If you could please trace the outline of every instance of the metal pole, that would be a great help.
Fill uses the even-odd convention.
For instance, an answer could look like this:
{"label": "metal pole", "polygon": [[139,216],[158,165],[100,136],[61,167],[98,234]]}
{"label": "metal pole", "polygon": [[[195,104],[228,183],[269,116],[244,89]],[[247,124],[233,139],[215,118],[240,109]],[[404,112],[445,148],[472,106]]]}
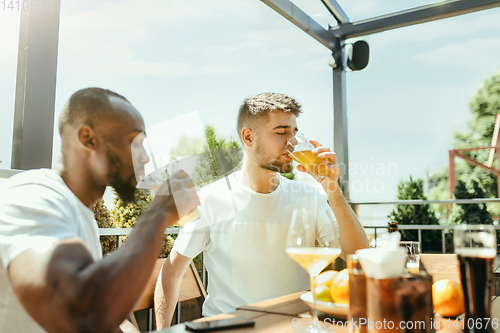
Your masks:
{"label": "metal pole", "polygon": [[343,191],[345,197],[349,200],[349,179],[348,142],[347,111],[346,84],[346,62],[344,44],[345,46],[345,40],[337,38],[335,47],[332,55],[336,61],[336,66],[333,70],[333,86],[334,108],[334,150],[337,155],[337,160],[340,170],[340,174],[339,178],[340,186]]}
{"label": "metal pole", "polygon": [[[455,162],[455,151],[451,150],[449,152],[449,168],[448,173],[449,191],[449,195],[450,199],[453,199],[453,195],[456,184]],[[450,217],[452,213],[453,205],[451,204],[450,203],[449,208],[448,217]]]}
{"label": "metal pole", "polygon": [[29,1],[22,2],[18,57],[12,150],[11,168],[23,170],[45,167],[50,168],[52,164],[52,153],[55,100],[59,28],[60,10],[60,0],[53,0],[45,3]]}
{"label": "metal pole", "polygon": [[446,253],[445,240],[445,231],[446,230],[442,229],[442,253]]}
{"label": "metal pole", "polygon": [[176,324],[180,324],[181,322],[181,302],[178,302],[177,305],[177,317],[176,315],[177,320]]}

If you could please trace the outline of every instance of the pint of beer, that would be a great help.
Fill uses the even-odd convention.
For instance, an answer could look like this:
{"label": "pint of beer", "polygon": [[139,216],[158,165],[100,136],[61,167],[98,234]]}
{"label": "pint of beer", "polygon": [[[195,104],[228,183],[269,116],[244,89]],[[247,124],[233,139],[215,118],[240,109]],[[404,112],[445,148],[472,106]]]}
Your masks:
{"label": "pint of beer", "polygon": [[309,171],[314,174],[320,177],[327,176],[330,172],[327,168],[329,162],[320,158],[319,158],[317,154],[312,153],[312,151],[315,147],[310,143],[305,135],[301,133],[297,133],[295,137],[298,143],[293,150],[289,152],[290,157]]}
{"label": "pint of beer", "polygon": [[493,281],[493,264],[496,254],[496,233],[493,225],[460,225],[454,231],[454,240],[455,252],[459,258],[462,287],[464,295],[466,312],[464,322],[464,333],[477,333],[481,332],[490,333],[494,332],[491,321],[491,309]]}

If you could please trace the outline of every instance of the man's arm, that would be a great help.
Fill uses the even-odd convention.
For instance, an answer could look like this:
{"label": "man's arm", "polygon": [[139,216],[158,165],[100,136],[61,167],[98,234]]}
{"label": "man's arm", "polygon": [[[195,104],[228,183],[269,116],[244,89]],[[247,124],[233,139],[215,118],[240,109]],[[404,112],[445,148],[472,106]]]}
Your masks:
{"label": "man's arm", "polygon": [[327,192],[330,206],[335,214],[339,228],[339,238],[342,249],[341,257],[345,260],[345,254],[354,254],[356,250],[370,247],[364,228],[355,214],[347,202],[340,188],[337,186],[336,190]]}
{"label": "man's arm", "polygon": [[157,330],[159,330],[170,326],[175,308],[179,295],[181,283],[185,272],[189,266],[192,259],[180,254],[173,249],[165,262],[160,273],[155,290],[154,299],[154,305],[156,318]]}
{"label": "man's arm", "polygon": [[50,250],[42,253],[32,250],[25,251],[14,259],[8,266],[8,274],[15,293],[27,312],[48,332],[114,332],[129,314],[146,286],[160,250],[165,228],[174,223],[182,216],[193,210],[199,203],[193,184],[186,174],[181,172],[171,177],[170,186],[175,195],[157,195],[150,206],[140,217],[127,243],[114,253],[97,262],[94,261],[87,248],[79,238],[68,239],[57,241]]}
{"label": "man's arm", "polygon": [[317,153],[320,158],[326,160],[332,164],[328,167],[330,174],[322,178],[316,176],[300,165],[297,167],[299,171],[306,172],[313,176],[323,187],[328,196],[329,204],[336,218],[339,229],[339,238],[342,249],[341,257],[345,260],[345,255],[355,253],[356,250],[370,247],[365,231],[358,218],[352,210],[338,185],[338,181],[340,170],[337,164],[337,159],[336,154],[326,147],[322,147],[320,143],[311,139],[310,141],[316,148],[311,152]]}

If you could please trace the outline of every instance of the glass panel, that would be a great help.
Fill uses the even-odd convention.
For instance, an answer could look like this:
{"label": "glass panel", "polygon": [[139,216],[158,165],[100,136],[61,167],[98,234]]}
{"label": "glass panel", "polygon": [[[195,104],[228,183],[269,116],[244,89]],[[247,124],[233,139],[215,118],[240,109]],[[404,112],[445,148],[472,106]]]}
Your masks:
{"label": "glass panel", "polygon": [[[349,129],[349,154],[351,166],[351,200],[356,201],[397,201],[397,186],[400,181],[408,181],[411,174],[414,180],[421,178],[424,182],[425,195],[429,195],[429,177],[448,165],[448,150],[453,148],[452,135],[454,131],[467,131],[467,120],[473,119],[468,106],[484,79],[498,73],[499,65],[500,39],[497,32],[500,28],[500,8],[384,32],[364,37],[370,45],[370,63],[364,71],[347,73],[347,86]],[[362,220],[367,224],[386,225],[387,215],[394,207],[385,205],[365,205],[358,211]],[[438,199],[449,199],[446,195]]]}
{"label": "glass panel", "polygon": [[[8,8],[9,4],[6,0],[5,4],[0,4],[0,34],[0,114],[1,118],[0,125],[0,169],[11,169],[11,164],[13,126],[17,68],[17,61],[19,38],[20,12],[14,3],[12,8]],[[1,6],[6,5],[5,9]]]}

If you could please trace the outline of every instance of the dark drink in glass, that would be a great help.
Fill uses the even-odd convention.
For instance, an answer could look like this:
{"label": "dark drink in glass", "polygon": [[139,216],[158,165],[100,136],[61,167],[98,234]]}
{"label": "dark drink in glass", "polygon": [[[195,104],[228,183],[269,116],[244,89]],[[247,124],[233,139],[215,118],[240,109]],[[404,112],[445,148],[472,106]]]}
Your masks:
{"label": "dark drink in glass", "polygon": [[367,317],[368,315],[367,330],[370,333],[405,333],[404,329],[402,329],[400,323],[404,321],[403,310],[397,301],[395,295],[403,279],[402,277],[394,278],[379,279],[367,277],[366,279],[367,297]]}
{"label": "dark drink in glass", "polygon": [[430,333],[435,332],[432,322],[433,313],[432,292],[432,277],[426,273],[422,272],[417,274],[409,274],[405,276],[398,287],[394,296],[398,307],[402,312],[402,317],[405,324],[405,333]]}
{"label": "dark drink in glass", "polygon": [[[462,286],[466,308],[464,324],[464,333],[476,333],[481,332],[490,333],[494,332],[491,323],[486,326],[485,318],[491,319],[491,310],[493,275],[493,267],[494,257],[489,257],[482,255],[480,251],[472,251],[463,253],[457,253],[460,264],[460,269],[462,281]],[[478,324],[482,321],[483,325]]]}
{"label": "dark drink in glass", "polygon": [[493,319],[491,315],[491,309],[493,278],[493,264],[496,254],[496,233],[493,225],[461,225],[454,229],[454,239],[455,253],[457,254],[460,264],[461,279],[464,296],[465,304],[464,333],[493,333]]}

